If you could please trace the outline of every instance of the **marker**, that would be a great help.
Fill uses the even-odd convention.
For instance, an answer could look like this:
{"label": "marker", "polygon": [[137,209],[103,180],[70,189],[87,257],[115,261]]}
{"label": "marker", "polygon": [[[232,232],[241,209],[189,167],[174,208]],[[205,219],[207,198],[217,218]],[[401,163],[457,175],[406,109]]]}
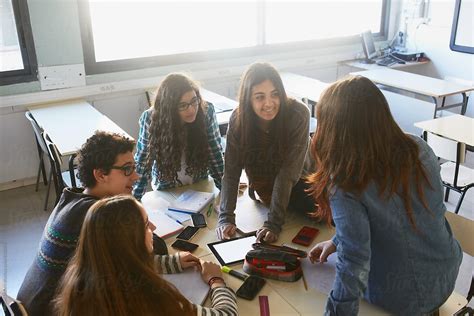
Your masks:
{"label": "marker", "polygon": [[237,271],[233,270],[227,266],[222,266],[221,271],[225,273],[227,273],[235,277],[244,281],[246,280],[248,276],[241,273]]}

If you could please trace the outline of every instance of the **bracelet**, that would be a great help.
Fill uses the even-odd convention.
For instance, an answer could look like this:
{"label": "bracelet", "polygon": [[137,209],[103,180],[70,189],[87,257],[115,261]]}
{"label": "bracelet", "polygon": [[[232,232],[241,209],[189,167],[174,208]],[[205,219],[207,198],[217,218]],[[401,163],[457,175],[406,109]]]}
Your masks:
{"label": "bracelet", "polygon": [[215,277],[211,277],[208,282],[208,285],[211,286],[216,282],[221,282],[225,285],[224,279],[222,277],[214,276]]}

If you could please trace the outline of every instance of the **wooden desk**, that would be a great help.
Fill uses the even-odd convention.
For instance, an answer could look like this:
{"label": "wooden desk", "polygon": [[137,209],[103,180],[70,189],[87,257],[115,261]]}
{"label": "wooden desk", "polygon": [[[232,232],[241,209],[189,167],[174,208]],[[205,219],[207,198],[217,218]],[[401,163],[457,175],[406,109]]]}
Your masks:
{"label": "wooden desk", "polygon": [[[474,90],[474,86],[466,86],[444,80],[424,76],[391,69],[377,69],[350,73],[353,75],[359,75],[367,78],[376,83],[426,96],[431,97],[435,106],[433,118],[436,118],[437,110],[443,110],[455,107],[461,107],[461,114],[465,114],[467,106],[468,98],[466,92]],[[449,105],[445,105],[446,97],[459,94],[463,97],[463,102]],[[441,99],[441,105],[438,107],[438,99]]]}
{"label": "wooden desk", "polygon": [[106,116],[101,113],[84,100],[71,100],[71,101],[33,106],[27,107],[40,127],[48,134],[52,141],[56,146],[61,156],[66,156],[70,155],[69,162],[69,170],[72,186],[76,186],[73,162],[76,153],[85,142],[90,137],[98,130],[122,134],[132,139],[132,137]]}
{"label": "wooden desk", "polygon": [[[316,277],[310,278],[310,274],[319,274],[324,273],[332,268],[334,275],[334,268],[328,265],[313,265],[304,261],[303,268],[306,279],[316,280],[308,284],[308,291],[305,290],[301,279],[296,282],[286,282],[267,279],[267,283],[259,294],[268,296],[271,315],[322,315],[326,304],[327,296],[332,287],[332,281],[318,285],[318,281],[325,278]],[[302,216],[290,215],[285,224],[278,240],[278,244],[284,243],[291,244],[291,240],[303,225],[317,227],[321,232],[310,247],[297,246],[304,250],[308,250],[317,243],[331,238],[335,230],[327,228],[325,224],[317,224],[313,223]],[[191,242],[201,245],[194,253],[199,258],[217,263],[217,260],[207,247],[207,243],[218,240],[215,231],[217,223],[217,211],[214,211],[211,216],[207,218],[207,227],[202,229],[192,238]],[[145,208],[153,197],[161,197],[170,201],[186,190],[191,189],[218,193],[211,180],[206,180],[187,186],[164,191],[147,192],[142,199]],[[259,303],[257,298],[251,301],[237,298],[237,302],[240,315],[259,315]],[[389,314],[361,299],[359,311],[360,315],[387,315]],[[227,274],[222,275],[226,282],[232,289],[237,290],[243,281]],[[167,246],[171,245],[177,238],[171,237],[166,239]],[[242,264],[236,264],[231,267],[238,271],[242,271]],[[244,211],[248,214],[256,214],[255,210],[247,207]],[[238,199],[249,199],[247,191]],[[209,298],[205,305],[210,306]],[[216,202],[220,199],[218,195]]]}
{"label": "wooden desk", "polygon": [[474,118],[468,117],[461,115],[455,115],[434,119],[429,120],[415,123],[414,125],[423,130],[431,132],[452,140],[463,143],[470,146],[474,146]]}

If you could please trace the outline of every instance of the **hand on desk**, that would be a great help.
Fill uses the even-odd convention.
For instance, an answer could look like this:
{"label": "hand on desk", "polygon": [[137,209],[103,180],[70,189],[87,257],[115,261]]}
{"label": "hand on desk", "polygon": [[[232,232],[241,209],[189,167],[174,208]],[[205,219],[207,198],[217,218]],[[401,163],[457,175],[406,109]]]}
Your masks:
{"label": "hand on desk", "polygon": [[331,254],[335,252],[336,252],[336,247],[332,241],[330,240],[326,240],[328,241],[321,242],[317,244],[310,250],[309,254],[309,258],[312,264],[313,263],[318,262],[322,263],[327,262],[327,257]]}
{"label": "hand on desk", "polygon": [[264,227],[257,230],[256,237],[257,237],[256,241],[259,242],[273,243],[274,242],[278,239],[278,234],[275,233],[271,231],[267,228]]}
{"label": "hand on desk", "polygon": [[200,262],[199,258],[195,257],[195,256],[188,252],[179,252],[179,258],[181,266],[184,269],[197,266],[200,266]]}
{"label": "hand on desk", "polygon": [[203,281],[209,284],[209,281],[213,278],[219,278],[221,279],[216,282],[215,281],[212,285],[212,289],[213,288],[217,286],[225,286],[225,284],[223,280],[222,275],[221,267],[217,264],[209,261],[205,261],[201,260],[200,262],[201,268],[201,274]]}
{"label": "hand on desk", "polygon": [[236,231],[236,225],[232,224],[225,224],[216,228],[216,233],[219,240],[228,239],[232,238],[235,235]]}

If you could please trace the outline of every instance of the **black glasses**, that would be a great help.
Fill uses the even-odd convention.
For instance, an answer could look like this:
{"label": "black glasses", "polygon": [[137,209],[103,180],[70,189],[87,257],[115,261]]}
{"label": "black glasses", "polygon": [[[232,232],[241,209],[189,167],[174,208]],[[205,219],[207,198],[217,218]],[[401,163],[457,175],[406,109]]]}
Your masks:
{"label": "black glasses", "polygon": [[191,106],[194,108],[198,106],[200,102],[200,98],[196,96],[188,103],[184,102],[179,103],[178,106],[178,110],[180,111],[184,111],[188,110]]}
{"label": "black glasses", "polygon": [[129,176],[134,172],[136,167],[135,164],[120,166],[112,166],[111,169],[123,170],[125,176]]}

